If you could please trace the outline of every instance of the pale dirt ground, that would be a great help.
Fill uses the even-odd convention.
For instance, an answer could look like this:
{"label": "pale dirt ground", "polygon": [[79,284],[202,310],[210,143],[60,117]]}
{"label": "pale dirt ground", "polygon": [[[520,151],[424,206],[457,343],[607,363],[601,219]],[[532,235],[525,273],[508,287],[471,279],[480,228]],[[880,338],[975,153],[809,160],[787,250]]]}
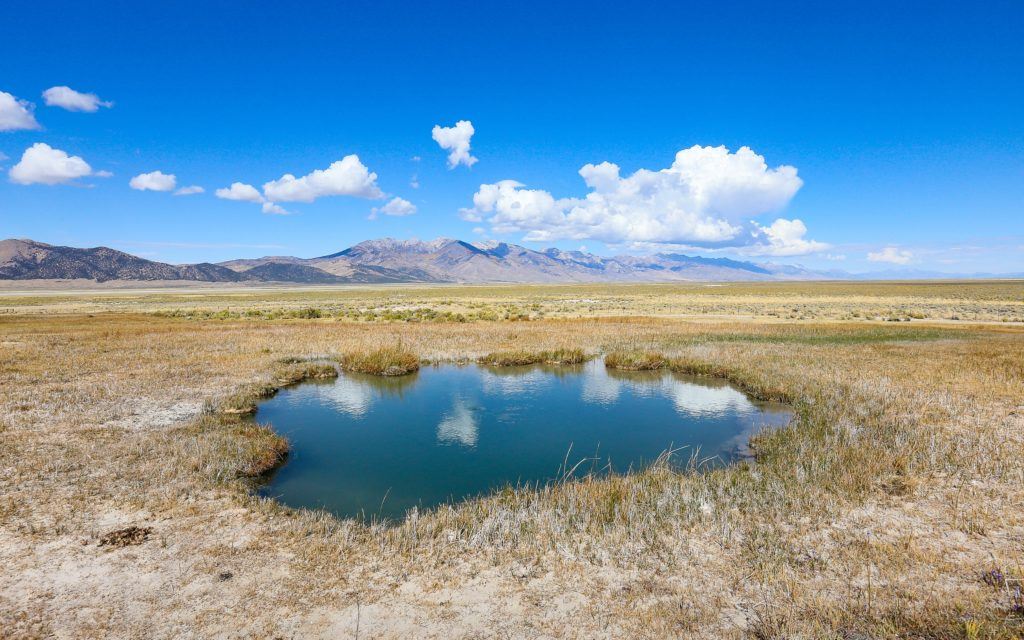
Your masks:
{"label": "pale dirt ground", "polygon": [[[913,331],[932,331],[925,322],[899,326],[901,334],[848,343],[848,336],[893,329],[889,323],[765,325],[714,320],[590,320],[405,324],[350,323],[333,320],[196,320],[123,314],[43,316],[29,314],[0,317],[0,638],[251,638],[1018,637],[1022,626],[1011,592],[1024,560],[1024,332],[1017,326],[948,328],[919,341]],[[414,517],[397,530],[373,528],[282,508],[248,494],[240,483],[218,471],[231,455],[185,427],[210,402],[248,381],[265,379],[275,360],[284,356],[321,357],[397,340],[427,359],[471,359],[496,349],[580,346],[594,353],[621,347],[653,348],[726,367],[805,396],[845,403],[828,414],[842,442],[864,436],[857,448],[870,453],[846,473],[866,487],[856,495],[807,485],[839,445],[813,445],[802,435],[787,436],[777,445],[787,463],[767,463],[762,472],[693,478],[676,474],[484,501]],[[130,525],[151,526],[154,534],[142,545],[113,549],[97,545],[101,534]],[[995,589],[981,581],[982,573],[998,568],[1012,579]],[[611,500],[617,505],[609,520],[592,515]],[[842,394],[814,396],[814,388],[841,388]],[[889,491],[894,477],[911,488]],[[871,451],[875,439],[888,443],[884,450]]]}

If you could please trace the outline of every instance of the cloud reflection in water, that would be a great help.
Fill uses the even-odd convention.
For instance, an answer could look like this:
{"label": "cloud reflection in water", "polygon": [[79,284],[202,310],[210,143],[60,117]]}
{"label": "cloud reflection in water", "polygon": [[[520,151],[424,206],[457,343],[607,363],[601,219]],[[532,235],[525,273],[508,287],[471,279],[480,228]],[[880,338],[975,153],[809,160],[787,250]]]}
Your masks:
{"label": "cloud reflection in water", "polygon": [[666,372],[630,372],[608,371],[600,361],[594,361],[587,366],[583,374],[582,398],[585,402],[604,405],[614,405],[625,391],[636,397],[647,398],[662,396],[671,400],[677,413],[688,416],[717,415],[728,410],[746,414],[758,412],[758,408],[742,392],[723,383],[719,385],[712,381],[691,382]]}
{"label": "cloud reflection in water", "polygon": [[462,397],[456,397],[450,410],[444,414],[437,428],[437,437],[439,442],[451,444],[460,444],[469,448],[476,447],[479,429],[478,420],[472,409]]}
{"label": "cloud reflection in water", "polygon": [[368,413],[374,401],[376,393],[372,385],[357,379],[344,375],[338,377],[334,383],[318,386],[317,389],[320,399],[334,408],[354,418],[362,418]]}

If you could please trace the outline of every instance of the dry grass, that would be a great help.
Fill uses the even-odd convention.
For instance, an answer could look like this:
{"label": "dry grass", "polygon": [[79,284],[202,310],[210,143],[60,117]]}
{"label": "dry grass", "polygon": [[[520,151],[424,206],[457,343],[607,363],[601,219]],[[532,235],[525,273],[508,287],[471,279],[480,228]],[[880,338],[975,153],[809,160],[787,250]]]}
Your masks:
{"label": "dry grass", "polygon": [[[122,312],[94,316],[13,314],[0,319],[0,635],[15,637],[354,637],[358,625],[360,637],[634,637],[1015,638],[1024,631],[1019,591],[1024,545],[1024,333],[1012,325],[978,326],[870,323],[756,323],[723,319],[618,318],[516,322],[365,322],[318,318],[269,321],[159,317]],[[676,372],[727,377],[757,396],[793,401],[798,417],[789,428],[759,435],[752,441],[758,464],[680,473],[661,465],[633,475],[506,490],[494,495],[409,516],[395,527],[337,520],[323,513],[294,511],[252,494],[246,476],[274,466],[286,450],[283,438],[235,413],[304,372],[330,376],[322,364],[360,352],[379,372],[392,358],[369,355],[401,344],[403,352],[432,361],[481,359],[489,354],[554,352],[570,342],[630,363],[654,360]],[[98,547],[101,535],[130,527],[153,528],[143,543],[120,548]],[[466,306],[479,292],[447,288],[442,295]],[[321,301],[294,296],[296,305],[318,307]],[[810,298],[830,292],[803,285]]]}
{"label": "dry grass", "polygon": [[[98,293],[32,290],[4,294],[5,283],[0,282],[0,313],[27,313],[132,311],[201,320],[293,321],[312,320],[378,323],[452,323],[507,320],[524,321],[552,318],[583,318],[635,316],[746,319],[777,322],[834,321],[857,323],[885,321],[893,332],[906,331],[903,325],[922,321],[1024,323],[1024,280],[942,282],[842,282],[820,283],[790,282],[561,285],[401,286],[343,286],[297,289],[244,287],[192,288],[144,291],[111,289]],[[14,281],[5,286],[25,287],[28,283]]]}
{"label": "dry grass", "polygon": [[275,383],[285,386],[295,384],[310,379],[322,380],[336,378],[339,372],[333,364],[318,362],[294,361],[287,359],[275,368],[272,374],[272,378]]}
{"label": "dry grass", "polygon": [[493,352],[479,358],[478,363],[493,366],[522,366],[536,364],[565,365],[574,365],[581,364],[587,361],[588,357],[582,349],[576,348],[559,348],[559,349],[539,351],[516,350]]}
{"label": "dry grass", "polygon": [[664,355],[655,351],[628,351],[618,350],[610,352],[605,358],[605,367],[612,369],[617,369],[629,371],[635,371],[656,370],[664,368],[668,362]]}
{"label": "dry grass", "polygon": [[344,353],[338,359],[340,366],[346,371],[355,372],[379,376],[400,376],[409,374],[418,370],[420,366],[420,359],[416,354],[400,344],[396,344],[371,350],[357,350]]}

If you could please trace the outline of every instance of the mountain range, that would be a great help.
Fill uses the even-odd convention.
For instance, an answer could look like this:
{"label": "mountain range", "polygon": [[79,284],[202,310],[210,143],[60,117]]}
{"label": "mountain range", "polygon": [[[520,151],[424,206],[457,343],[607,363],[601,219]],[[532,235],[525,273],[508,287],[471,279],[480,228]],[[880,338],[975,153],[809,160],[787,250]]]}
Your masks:
{"label": "mountain range", "polygon": [[840,274],[816,272],[801,267],[737,261],[723,258],[707,258],[665,253],[647,257],[627,256],[605,257],[583,252],[552,249],[537,251],[509,243],[488,241],[473,243],[445,238],[429,241],[384,239],[365,241],[339,252],[314,258],[283,256],[231,260],[226,262],[177,265],[157,262],[105,247],[83,248],[57,246],[24,239],[0,240],[0,279],[27,280],[45,279],[52,280],[87,279],[99,282],[112,281],[274,282],[316,284],[369,283],[466,283],[719,281],[762,280],[805,280],[844,277]]}
{"label": "mountain range", "polygon": [[[250,283],[254,282],[320,284],[373,283],[509,283],[824,280],[849,279],[859,277],[842,271],[816,271],[797,266],[662,253],[645,257],[625,255],[606,257],[579,251],[565,251],[553,248],[539,251],[508,243],[491,241],[471,243],[446,237],[427,241],[384,239],[364,241],[340,252],[313,258],[276,256],[211,263],[175,265],[152,261],[106,247],[84,248],[51,245],[26,239],[0,240],[0,280],[18,280],[175,281],[230,283]],[[956,277],[949,274],[931,274],[917,277]]]}

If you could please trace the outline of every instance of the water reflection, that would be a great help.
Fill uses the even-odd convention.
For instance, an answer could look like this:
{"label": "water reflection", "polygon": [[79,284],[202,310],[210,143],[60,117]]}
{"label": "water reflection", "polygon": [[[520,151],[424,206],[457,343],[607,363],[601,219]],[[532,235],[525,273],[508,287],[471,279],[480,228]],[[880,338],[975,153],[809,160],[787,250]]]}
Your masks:
{"label": "water reflection", "polygon": [[372,386],[364,381],[342,376],[335,383],[317,385],[318,394],[321,401],[339,411],[345,413],[354,418],[362,418],[369,410],[377,394]]}
{"label": "water reflection", "polygon": [[[424,508],[489,491],[507,484],[543,482],[559,476],[559,469],[627,471],[642,468],[668,449],[687,448],[720,465],[743,456],[749,436],[762,427],[786,424],[791,414],[787,407],[753,401],[728,383],[661,372],[608,372],[600,360],[577,367],[540,366],[503,368],[445,365],[423,369],[418,375],[388,378],[346,374],[331,382],[304,384],[289,388],[261,404],[255,419],[268,422],[292,441],[290,460],[260,490],[292,506],[325,508],[344,517],[365,514],[398,519],[412,506]],[[688,453],[681,453],[677,464],[685,464]]]}
{"label": "water reflection", "polygon": [[452,407],[443,417],[437,428],[437,437],[439,442],[462,445],[471,448],[476,445],[478,437],[478,422],[470,405],[462,397],[456,397]]}
{"label": "water reflection", "polygon": [[418,378],[418,373],[406,376],[386,377],[357,374],[346,374],[338,377],[335,381],[310,383],[316,391],[318,399],[324,404],[353,418],[359,419],[364,417],[370,410],[374,403],[385,397],[392,396],[401,398],[404,391],[412,387]]}
{"label": "water reflection", "polygon": [[663,396],[671,399],[676,411],[682,416],[696,416],[732,412],[747,413],[756,409],[745,394],[724,381],[662,372],[633,372],[608,370],[598,361],[587,366],[582,385],[582,399],[586,402],[604,405],[611,405],[617,402],[624,391],[639,397],[650,397]]}
{"label": "water reflection", "polygon": [[716,387],[706,383],[699,384],[690,379],[682,379],[669,375],[662,379],[661,386],[664,393],[672,399],[676,409],[680,414],[697,416],[719,414],[726,412],[744,413],[755,409],[748,397],[740,391],[726,384],[720,384]]}

